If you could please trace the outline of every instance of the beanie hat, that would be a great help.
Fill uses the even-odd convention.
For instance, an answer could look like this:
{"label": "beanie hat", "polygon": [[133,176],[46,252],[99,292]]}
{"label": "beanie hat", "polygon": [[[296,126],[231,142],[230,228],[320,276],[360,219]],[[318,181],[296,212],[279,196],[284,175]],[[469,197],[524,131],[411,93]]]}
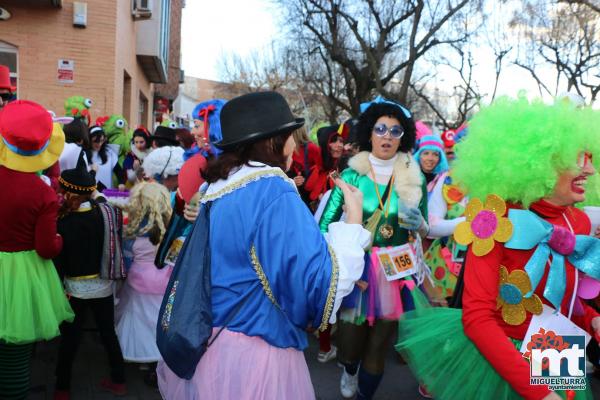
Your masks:
{"label": "beanie hat", "polygon": [[434,169],[432,173],[437,174],[448,171],[448,164],[446,156],[444,150],[444,144],[440,138],[434,135],[427,135],[422,137],[417,141],[418,150],[413,157],[420,163],[420,156],[424,150],[433,151],[438,153],[440,158],[438,164]]}

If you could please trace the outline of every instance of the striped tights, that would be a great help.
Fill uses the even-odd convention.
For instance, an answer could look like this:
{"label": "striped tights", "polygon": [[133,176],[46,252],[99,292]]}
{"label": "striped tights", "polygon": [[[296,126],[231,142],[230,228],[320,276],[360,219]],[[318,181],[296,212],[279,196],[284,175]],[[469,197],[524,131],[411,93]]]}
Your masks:
{"label": "striped tights", "polygon": [[33,344],[16,345],[14,344],[7,344],[0,341],[0,399],[5,400],[17,400],[26,399],[29,393],[30,375],[30,361],[32,353]]}

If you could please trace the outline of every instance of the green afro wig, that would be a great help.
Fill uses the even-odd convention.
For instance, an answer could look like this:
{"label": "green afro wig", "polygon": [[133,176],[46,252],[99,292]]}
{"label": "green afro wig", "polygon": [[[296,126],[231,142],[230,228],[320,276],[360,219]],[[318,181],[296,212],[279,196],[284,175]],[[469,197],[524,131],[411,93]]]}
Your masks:
{"label": "green afro wig", "polygon": [[[600,117],[598,112],[587,108],[577,108],[571,104],[563,102],[547,105],[540,101],[529,102],[526,98],[515,99],[501,98],[478,113],[469,123],[469,132],[465,139],[456,146],[456,160],[453,166],[453,176],[460,186],[472,197],[483,199],[489,194],[495,194],[510,202],[519,203],[526,207],[537,200],[550,196],[553,192],[559,174],[567,170],[576,171],[578,154],[583,151],[590,151],[594,156],[594,165],[597,170],[600,157]],[[597,193],[600,179],[588,179],[586,191],[593,196]]]}

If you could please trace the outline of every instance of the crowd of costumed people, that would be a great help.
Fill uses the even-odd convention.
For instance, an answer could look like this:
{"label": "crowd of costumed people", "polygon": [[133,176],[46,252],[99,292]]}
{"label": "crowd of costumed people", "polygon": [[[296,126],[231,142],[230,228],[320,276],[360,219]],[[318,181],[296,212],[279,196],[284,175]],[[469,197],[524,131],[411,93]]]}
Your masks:
{"label": "crowd of costumed people", "polygon": [[166,116],[153,127],[131,127],[122,115],[96,116],[93,100],[81,95],[67,98],[60,116],[35,102],[16,99],[5,68],[0,68],[0,203],[0,399],[26,399],[29,393],[32,357],[38,342],[57,338],[54,390],[54,400],[71,399],[74,372],[89,313],[105,354],[99,361],[107,376],[98,383],[102,389],[120,397],[128,393],[129,368],[140,368],[145,384],[158,389],[164,399],[316,399],[305,355],[312,334],[318,337],[317,362],[341,365],[339,387],[343,398],[375,399],[392,351],[411,368],[421,398],[518,400],[593,399],[589,381],[576,388],[553,389],[531,381],[532,369],[548,370],[550,363],[537,365],[532,353],[563,343],[560,334],[580,337],[594,369],[598,364],[600,269],[600,212],[600,183],[593,155],[600,154],[600,113],[566,97],[549,103],[523,98],[499,98],[456,129],[440,132],[416,118],[408,106],[380,96],[360,105],[360,113],[339,123],[305,126],[305,120],[293,114],[284,96],[275,92],[256,92],[228,100],[211,98],[192,109],[189,128]]}

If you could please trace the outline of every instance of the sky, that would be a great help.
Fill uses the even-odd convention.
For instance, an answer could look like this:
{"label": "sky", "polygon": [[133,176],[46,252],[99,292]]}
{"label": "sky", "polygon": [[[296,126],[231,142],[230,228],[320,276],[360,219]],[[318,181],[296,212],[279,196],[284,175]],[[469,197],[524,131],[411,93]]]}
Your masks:
{"label": "sky", "polygon": [[273,7],[266,0],[187,0],[183,10],[182,27],[182,66],[186,75],[205,79],[218,80],[220,76],[217,66],[217,62],[223,53],[236,53],[240,55],[247,55],[250,51],[263,48],[277,37],[277,29],[273,12]]}
{"label": "sky", "polygon": [[[217,65],[224,53],[235,53],[243,56],[266,47],[274,40],[278,38],[278,31],[276,11],[270,0],[187,0],[183,10],[182,31],[182,66],[186,75],[206,79],[217,80],[221,78]],[[507,66],[503,70],[499,83],[498,95],[516,96],[523,89],[532,97],[540,96],[537,87],[526,71],[514,66]],[[478,66],[475,71],[475,78],[483,93],[492,93],[494,80],[494,60],[492,52],[480,48],[475,55]],[[432,85],[449,90],[457,82],[450,74],[438,73]]]}

